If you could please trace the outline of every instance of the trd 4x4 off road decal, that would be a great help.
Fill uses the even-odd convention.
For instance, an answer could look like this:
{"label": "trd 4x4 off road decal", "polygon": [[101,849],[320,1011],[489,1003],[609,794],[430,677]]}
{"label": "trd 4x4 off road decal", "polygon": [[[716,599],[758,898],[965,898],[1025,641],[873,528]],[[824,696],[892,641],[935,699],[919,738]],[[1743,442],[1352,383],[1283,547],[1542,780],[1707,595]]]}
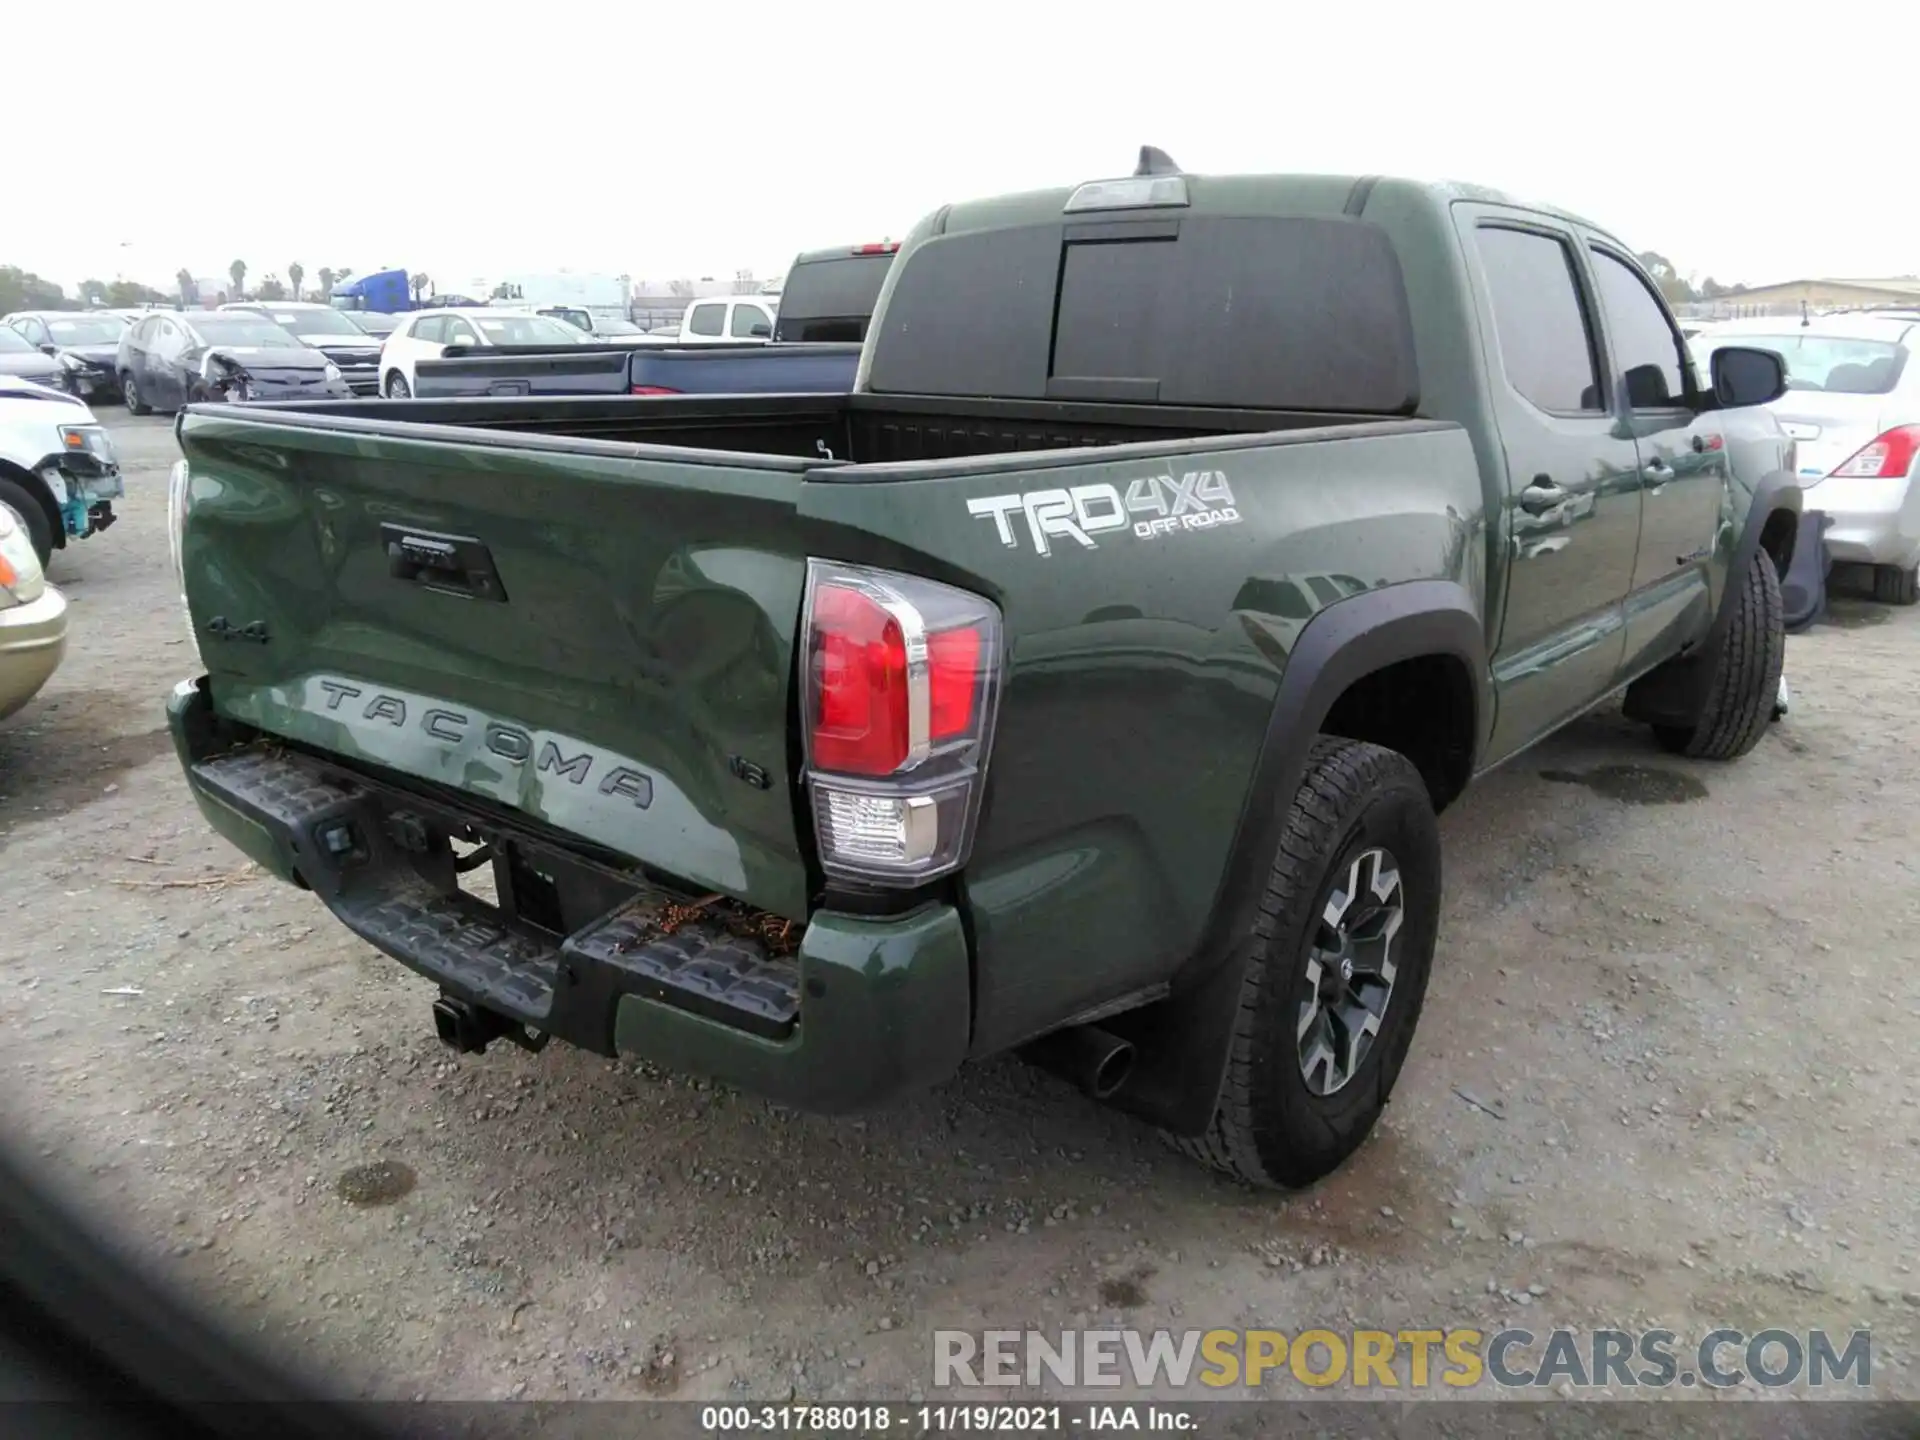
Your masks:
{"label": "trd 4x4 off road decal", "polygon": [[1096,536],[1127,530],[1142,539],[1239,523],[1240,519],[1225,472],[1208,470],[1141,477],[1129,483],[1124,498],[1116,485],[1107,482],[969,499],[969,514],[994,521],[1001,544],[1017,548],[1016,517],[1024,517],[1024,528],[1037,554],[1051,555],[1054,541],[1070,540],[1087,549],[1097,549]]}

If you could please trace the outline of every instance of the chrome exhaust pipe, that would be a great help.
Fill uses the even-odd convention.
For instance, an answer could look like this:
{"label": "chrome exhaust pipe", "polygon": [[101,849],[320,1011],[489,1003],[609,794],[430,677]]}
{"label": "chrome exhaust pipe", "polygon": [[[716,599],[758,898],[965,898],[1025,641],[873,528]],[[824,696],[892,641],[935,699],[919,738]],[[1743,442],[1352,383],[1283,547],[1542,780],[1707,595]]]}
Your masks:
{"label": "chrome exhaust pipe", "polygon": [[1021,1048],[1020,1057],[1073,1083],[1092,1098],[1103,1101],[1119,1090],[1130,1074],[1136,1052],[1133,1043],[1092,1025],[1080,1025],[1054,1031]]}

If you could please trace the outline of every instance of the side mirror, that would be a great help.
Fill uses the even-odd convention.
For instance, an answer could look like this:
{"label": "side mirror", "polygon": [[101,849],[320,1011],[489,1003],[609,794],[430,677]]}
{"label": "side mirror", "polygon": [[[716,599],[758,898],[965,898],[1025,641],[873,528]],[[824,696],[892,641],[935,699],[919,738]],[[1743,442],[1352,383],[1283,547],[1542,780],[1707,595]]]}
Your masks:
{"label": "side mirror", "polygon": [[58,347],[52,343],[44,343],[39,346],[41,352],[48,355],[55,355],[58,351]]}
{"label": "side mirror", "polygon": [[1787,391],[1787,375],[1783,359],[1774,351],[1745,347],[1724,347],[1713,351],[1710,364],[1713,392],[1719,407],[1725,409],[1764,405],[1781,397]]}
{"label": "side mirror", "polygon": [[755,323],[750,327],[749,338],[761,338],[770,339],[772,335],[772,328],[764,323]]}

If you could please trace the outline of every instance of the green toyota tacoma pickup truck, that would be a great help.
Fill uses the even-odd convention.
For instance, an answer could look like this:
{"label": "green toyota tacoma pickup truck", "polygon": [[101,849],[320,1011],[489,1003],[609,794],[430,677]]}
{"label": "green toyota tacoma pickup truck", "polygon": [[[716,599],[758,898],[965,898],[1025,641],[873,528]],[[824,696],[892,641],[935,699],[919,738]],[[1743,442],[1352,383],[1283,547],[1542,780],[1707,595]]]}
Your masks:
{"label": "green toyota tacoma pickup truck", "polygon": [[1480,190],[1370,177],[1186,175],[1149,147],[1133,176],[944,207],[913,229],[887,276],[852,394],[202,405],[182,415],[170,508],[183,591],[205,673],[176,688],[168,712],[187,783],[210,824],[259,864],[313,893],[353,932],[433,982],[437,1033],[459,1050],[560,1040],[706,1073],[804,1108],[849,1111],[950,1076],[967,1059],[1018,1050],[1165,1130],[1194,1155],[1255,1184],[1304,1185],[1334,1169],[1369,1133],[1408,1053],[1435,949],[1442,867],[1435,817],[1471,780],[1617,692],[1669,751],[1720,760],[1749,752],[1767,728],[1783,661],[1780,590],[1801,504],[1788,444],[1757,407],[1785,387],[1776,355],[1721,348],[1700,376],[1656,291],[1619,241],[1581,220]]}

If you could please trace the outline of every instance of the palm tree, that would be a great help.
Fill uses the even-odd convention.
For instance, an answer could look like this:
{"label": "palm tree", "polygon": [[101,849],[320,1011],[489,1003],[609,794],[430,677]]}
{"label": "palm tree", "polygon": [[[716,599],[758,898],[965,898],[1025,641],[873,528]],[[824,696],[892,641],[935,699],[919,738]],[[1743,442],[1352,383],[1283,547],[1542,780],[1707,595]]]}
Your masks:
{"label": "palm tree", "polygon": [[416,272],[410,276],[410,286],[416,307],[431,285],[430,277],[423,272]]}
{"label": "palm tree", "polygon": [[300,262],[294,261],[287,268],[288,279],[292,289],[292,298],[297,302],[301,297],[301,287],[305,272]]}
{"label": "palm tree", "polygon": [[244,281],[248,266],[243,260],[235,259],[230,263],[229,274],[234,286],[234,292],[231,298],[237,301],[245,298]]}
{"label": "palm tree", "polygon": [[322,266],[318,273],[320,288],[320,297],[323,301],[331,297],[331,291],[336,279],[335,273],[332,268]]}
{"label": "palm tree", "polygon": [[198,303],[198,295],[197,286],[191,273],[186,267],[182,267],[175,276],[182,307],[191,307]]}

